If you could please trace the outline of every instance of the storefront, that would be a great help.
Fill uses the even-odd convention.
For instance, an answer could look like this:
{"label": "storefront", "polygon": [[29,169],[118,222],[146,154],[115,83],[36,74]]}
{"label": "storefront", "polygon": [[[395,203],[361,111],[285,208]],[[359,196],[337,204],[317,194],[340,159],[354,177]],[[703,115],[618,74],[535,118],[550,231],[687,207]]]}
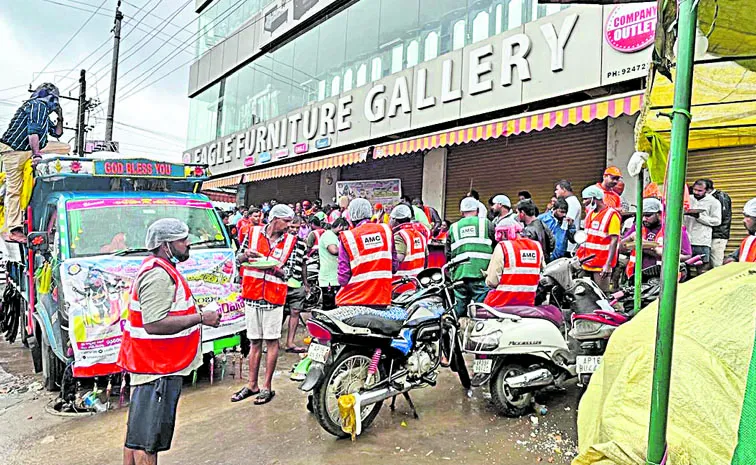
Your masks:
{"label": "storefront", "polygon": [[294,204],[306,199],[311,201],[319,197],[319,192],[320,174],[315,172],[257,181],[254,181],[246,185],[246,194],[245,205],[254,205],[258,206],[273,199],[280,203]]}
{"label": "storefront", "polygon": [[717,189],[727,193],[732,198],[732,217],[731,236],[728,246],[728,252],[739,246],[746,234],[746,231],[742,223],[742,214],[745,203],[752,198],[756,197],[756,185],[753,181],[756,177],[756,146],[733,147],[693,151],[689,153],[687,180],[689,187],[698,179],[711,179]]}
{"label": "storefront", "polygon": [[413,199],[421,197],[423,180],[423,155],[417,152],[393,159],[373,159],[365,162],[342,168],[339,178],[340,181],[374,180],[387,179],[399,179],[401,183],[401,194],[406,195]]}

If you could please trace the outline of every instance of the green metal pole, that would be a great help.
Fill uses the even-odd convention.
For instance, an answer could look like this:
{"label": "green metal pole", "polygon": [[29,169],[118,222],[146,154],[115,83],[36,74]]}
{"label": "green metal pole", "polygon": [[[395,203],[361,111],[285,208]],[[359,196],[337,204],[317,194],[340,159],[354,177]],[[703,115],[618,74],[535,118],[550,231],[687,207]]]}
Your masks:
{"label": "green metal pole", "polygon": [[642,250],[643,240],[642,230],[643,224],[643,199],[644,173],[642,169],[637,180],[637,188],[636,201],[637,205],[636,212],[635,233],[636,237],[635,254],[636,260],[634,272],[634,308],[633,315],[637,315],[641,308],[642,267],[643,248]]}
{"label": "green metal pole", "polygon": [[648,441],[647,465],[659,465],[664,458],[666,450],[666,431],[667,427],[675,313],[683,210],[683,193],[687,164],[694,54],[698,0],[678,0],[678,47],[671,136],[671,143],[668,176],[666,181],[667,203],[663,257],[661,291],[658,314]]}

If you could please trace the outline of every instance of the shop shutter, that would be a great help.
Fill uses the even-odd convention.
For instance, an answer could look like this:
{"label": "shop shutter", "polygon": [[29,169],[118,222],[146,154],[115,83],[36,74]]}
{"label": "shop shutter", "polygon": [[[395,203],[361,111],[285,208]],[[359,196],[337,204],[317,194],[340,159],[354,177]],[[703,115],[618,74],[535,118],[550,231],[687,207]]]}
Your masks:
{"label": "shop shutter", "polygon": [[742,213],[745,203],[752,198],[756,197],[756,185],[753,181],[756,177],[756,146],[738,147],[711,149],[691,152],[689,157],[687,175],[687,180],[689,187],[698,179],[707,178],[712,180],[716,188],[725,192],[731,197],[733,215],[730,240],[728,244],[728,253],[737,248],[747,233],[742,224]]}
{"label": "shop shutter", "polygon": [[339,179],[345,181],[364,180],[401,179],[402,194],[414,199],[422,195],[423,158],[418,152],[406,155],[371,160],[342,168]]}
{"label": "shop shutter", "polygon": [[319,198],[320,172],[311,172],[297,175],[246,183],[246,204],[258,205],[275,198],[278,202],[287,203],[295,203],[306,199],[312,201]]}
{"label": "shop shutter", "polygon": [[552,129],[515,136],[451,147],[447,160],[447,169],[445,217],[453,222],[459,218],[459,202],[471,187],[479,192],[481,200],[485,205],[491,196],[502,193],[510,197],[514,205],[518,201],[517,192],[528,190],[542,213],[553,195],[556,182],[563,179],[571,180],[575,193],[579,196],[583,188],[590,184],[600,181],[606,162],[607,134],[607,122],[603,120],[569,127]]}

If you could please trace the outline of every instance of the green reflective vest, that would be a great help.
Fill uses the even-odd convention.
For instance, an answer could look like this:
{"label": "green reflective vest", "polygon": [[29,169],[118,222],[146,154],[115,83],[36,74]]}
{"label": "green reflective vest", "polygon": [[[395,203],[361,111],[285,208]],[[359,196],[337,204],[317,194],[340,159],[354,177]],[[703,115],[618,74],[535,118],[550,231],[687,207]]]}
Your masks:
{"label": "green reflective vest", "polygon": [[470,261],[456,268],[453,274],[453,279],[458,280],[464,278],[485,279],[480,270],[487,270],[493,250],[493,245],[488,233],[490,221],[486,218],[480,218],[476,216],[464,218],[452,225],[449,235],[452,259],[461,257],[470,259]]}

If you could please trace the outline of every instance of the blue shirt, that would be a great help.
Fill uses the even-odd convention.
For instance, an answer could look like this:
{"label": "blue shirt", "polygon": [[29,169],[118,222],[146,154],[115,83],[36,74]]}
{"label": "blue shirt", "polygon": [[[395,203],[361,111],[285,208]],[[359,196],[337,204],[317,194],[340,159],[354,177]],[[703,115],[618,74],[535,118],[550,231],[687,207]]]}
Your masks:
{"label": "blue shirt", "polygon": [[47,145],[47,138],[48,134],[55,136],[55,126],[49,118],[49,110],[47,105],[44,101],[38,100],[29,100],[22,105],[16,112],[13,117],[8,128],[0,140],[5,144],[9,146],[15,151],[30,151],[31,147],[29,143],[28,136],[34,134],[39,135],[39,148],[42,149]]}
{"label": "blue shirt", "polygon": [[[554,236],[556,244],[554,249],[548,261],[552,261],[558,258],[565,256],[568,243],[568,230],[562,229],[562,222],[556,219],[551,212],[546,212],[537,217],[544,225],[546,227],[551,230]],[[576,229],[571,225],[570,230],[574,231]]]}

